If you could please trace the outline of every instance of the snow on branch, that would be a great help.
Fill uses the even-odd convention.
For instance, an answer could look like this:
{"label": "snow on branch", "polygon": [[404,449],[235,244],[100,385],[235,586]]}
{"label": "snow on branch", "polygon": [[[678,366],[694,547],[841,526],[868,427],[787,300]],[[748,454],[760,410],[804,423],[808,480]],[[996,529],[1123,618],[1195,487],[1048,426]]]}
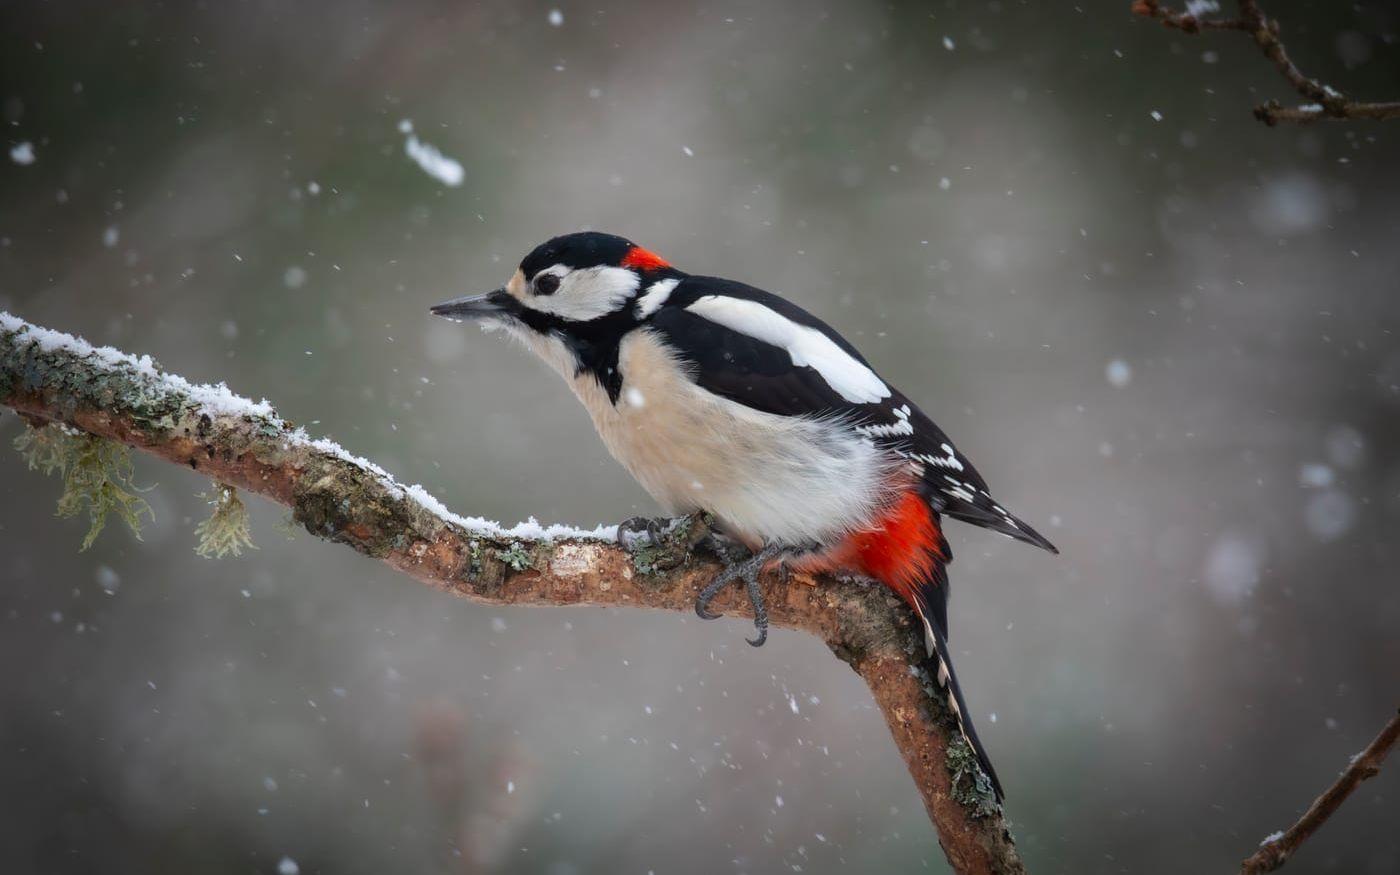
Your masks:
{"label": "snow on branch", "polygon": [[379,465],[351,453],[329,438],[311,438],[302,428],[293,426],[278,416],[266,399],[255,402],[232,392],[225,384],[194,384],[179,376],[164,372],[149,355],[136,357],[108,346],[96,347],[72,335],[36,326],[5,312],[0,312],[0,331],[16,340],[23,338],[35,353],[46,353],[66,360],[83,362],[96,375],[121,374],[130,389],[121,400],[137,405],[131,409],[164,410],[181,406],[210,420],[240,420],[256,427],[263,434],[275,434],[285,451],[306,450],[333,457],[359,469],[364,476],[377,479],[387,493],[397,497],[409,496],[426,511],[467,532],[496,538],[542,540],[571,539],[615,541],[617,526],[600,526],[587,530],[561,525],[542,526],[533,519],[509,527],[478,517],[463,517],[453,513],[420,485],[403,486]]}
{"label": "snow on branch", "polygon": [[1281,122],[1306,123],[1323,119],[1340,120],[1370,119],[1381,120],[1400,118],[1400,101],[1378,103],[1357,101],[1330,86],[1304,75],[1291,59],[1280,37],[1280,26],[1277,20],[1268,17],[1257,0],[1237,0],[1238,14],[1233,17],[1214,17],[1221,7],[1217,0],[1187,0],[1185,11],[1174,11],[1157,0],[1134,0],[1131,9],[1134,14],[1159,20],[1165,26],[1190,34],[1197,34],[1204,30],[1247,32],[1293,89],[1309,102],[1287,108],[1274,99],[1255,107],[1254,116],[1271,127]]}
{"label": "snow on branch", "polygon": [[[222,384],[201,386],[164,371],[148,356],[135,357],[0,313],[0,406],[12,408],[34,426],[58,425],[112,444],[135,448],[212,478],[217,484],[256,493],[291,509],[294,520],[313,534],[382,561],[432,588],[478,602],[495,604],[629,606],[692,613],[695,596],[720,568],[717,560],[698,546],[706,529],[702,519],[673,527],[656,541],[620,547],[613,526],[585,530],[527,522],[508,528],[481,518],[455,515],[420,486],[403,486],[380,467],[281,419],[268,402],[241,398]],[[823,578],[819,587],[799,574],[787,585],[769,584],[769,609],[773,624],[814,634],[865,680],[917,785],[950,865],[957,873],[1020,873],[1025,872],[999,805],[978,788],[962,765],[971,754],[933,681],[922,669],[923,637],[909,610],[885,588]],[[215,495],[217,519],[207,541],[210,553],[245,546],[240,504],[232,494]],[[749,614],[748,601],[732,588],[719,595],[714,606],[733,616]]]}

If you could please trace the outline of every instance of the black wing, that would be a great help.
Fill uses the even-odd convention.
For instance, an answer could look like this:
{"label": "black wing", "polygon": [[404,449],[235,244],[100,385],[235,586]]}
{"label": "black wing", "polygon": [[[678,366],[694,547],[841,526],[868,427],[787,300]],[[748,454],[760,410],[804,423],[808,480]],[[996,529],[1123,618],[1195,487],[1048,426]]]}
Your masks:
{"label": "black wing", "polygon": [[890,386],[888,396],[874,403],[853,403],[833,388],[815,367],[795,365],[788,350],[711,320],[685,308],[708,295],[758,302],[789,321],[820,332],[867,369],[869,364],[852,345],[829,326],[801,308],[773,294],[730,280],[692,276],[681,280],[664,304],[644,324],[656,331],[690,365],[695,381],[708,391],[757,410],[783,416],[840,416],[877,444],[908,458],[918,474],[932,508],[956,518],[1058,553],[1048,540],[992,500],[983,478],[943,432],[914,403]]}
{"label": "black wing", "polygon": [[817,416],[844,412],[849,404],[831,389],[816,370],[810,367],[795,367],[787,351],[728,328],[699,315],[677,307],[662,307],[649,322],[687,363],[696,382],[708,391],[757,410],[784,416]]}

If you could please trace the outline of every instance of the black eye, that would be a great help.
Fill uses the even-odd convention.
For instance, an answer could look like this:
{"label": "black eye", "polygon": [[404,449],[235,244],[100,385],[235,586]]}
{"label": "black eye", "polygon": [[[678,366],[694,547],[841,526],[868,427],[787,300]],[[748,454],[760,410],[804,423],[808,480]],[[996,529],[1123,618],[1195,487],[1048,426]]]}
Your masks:
{"label": "black eye", "polygon": [[551,295],[557,291],[560,283],[560,279],[557,275],[551,274],[542,274],[536,278],[534,282],[535,292],[538,295]]}

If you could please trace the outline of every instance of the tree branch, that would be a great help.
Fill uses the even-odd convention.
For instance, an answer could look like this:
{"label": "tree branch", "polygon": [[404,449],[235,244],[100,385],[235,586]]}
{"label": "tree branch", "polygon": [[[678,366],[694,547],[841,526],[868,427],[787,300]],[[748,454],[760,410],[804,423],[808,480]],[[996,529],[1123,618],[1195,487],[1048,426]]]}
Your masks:
{"label": "tree branch", "polygon": [[1284,833],[1266,838],[1257,851],[1242,863],[1241,875],[1256,875],[1273,871],[1281,867],[1316,830],[1321,827],[1362,782],[1378,774],[1385,759],[1400,738],[1400,709],[1367,748],[1355,756],[1333,784],[1315,800],[1305,814]]}
{"label": "tree branch", "polygon": [[1400,118],[1400,102],[1369,103],[1356,101],[1333,88],[1303,74],[1290,58],[1280,38],[1280,27],[1277,20],[1268,18],[1256,0],[1238,0],[1239,16],[1232,18],[1210,18],[1164,8],[1158,0],[1134,0],[1131,8],[1134,14],[1159,20],[1164,26],[1194,35],[1204,30],[1234,30],[1251,34],[1262,51],[1294,90],[1311,102],[1300,106],[1285,107],[1273,99],[1254,108],[1255,117],[1272,127],[1280,122],[1307,123],[1322,119],[1343,120],[1366,119],[1382,120]]}
{"label": "tree branch", "polygon": [[[697,591],[720,569],[716,561],[694,549],[698,538],[685,526],[663,543],[632,553],[616,545],[610,533],[528,525],[508,530],[489,522],[455,516],[419,487],[403,487],[381,469],[280,419],[269,405],[238,398],[222,386],[197,386],[159,369],[149,358],[137,359],[0,313],[0,403],[35,421],[60,423],[146,452],[290,507],[295,520],[310,532],[380,560],[439,591],[490,604],[632,606],[690,613]],[[951,867],[959,873],[1024,873],[999,804],[979,789],[968,763],[976,763],[922,664],[923,640],[909,610],[883,588],[823,579],[820,585],[769,586],[768,605],[773,624],[813,633],[866,681],[909,768]],[[715,606],[735,616],[749,612],[748,602],[731,589],[719,595]]]}

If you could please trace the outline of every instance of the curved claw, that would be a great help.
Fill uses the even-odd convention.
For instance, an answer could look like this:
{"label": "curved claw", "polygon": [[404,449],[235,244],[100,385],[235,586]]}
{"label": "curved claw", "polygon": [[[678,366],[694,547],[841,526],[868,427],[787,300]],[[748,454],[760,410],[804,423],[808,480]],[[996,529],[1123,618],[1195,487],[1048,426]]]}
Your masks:
{"label": "curved claw", "polygon": [[695,612],[701,619],[708,620],[718,619],[723,615],[709,611],[708,606],[719,591],[725,585],[733,579],[733,576],[727,568],[714,578],[697,597],[695,604]]}
{"label": "curved claw", "polygon": [[[763,646],[768,636],[769,621],[759,580],[764,564],[779,554],[780,548],[771,546],[743,561],[732,563],[713,578],[696,599],[695,607],[696,615],[705,620],[717,619],[722,615],[708,611],[708,605],[723,587],[733,581],[742,581],[753,608],[755,626],[758,633],[756,638],[745,640],[753,647]],[[786,569],[780,567],[779,574],[785,576]]]}

